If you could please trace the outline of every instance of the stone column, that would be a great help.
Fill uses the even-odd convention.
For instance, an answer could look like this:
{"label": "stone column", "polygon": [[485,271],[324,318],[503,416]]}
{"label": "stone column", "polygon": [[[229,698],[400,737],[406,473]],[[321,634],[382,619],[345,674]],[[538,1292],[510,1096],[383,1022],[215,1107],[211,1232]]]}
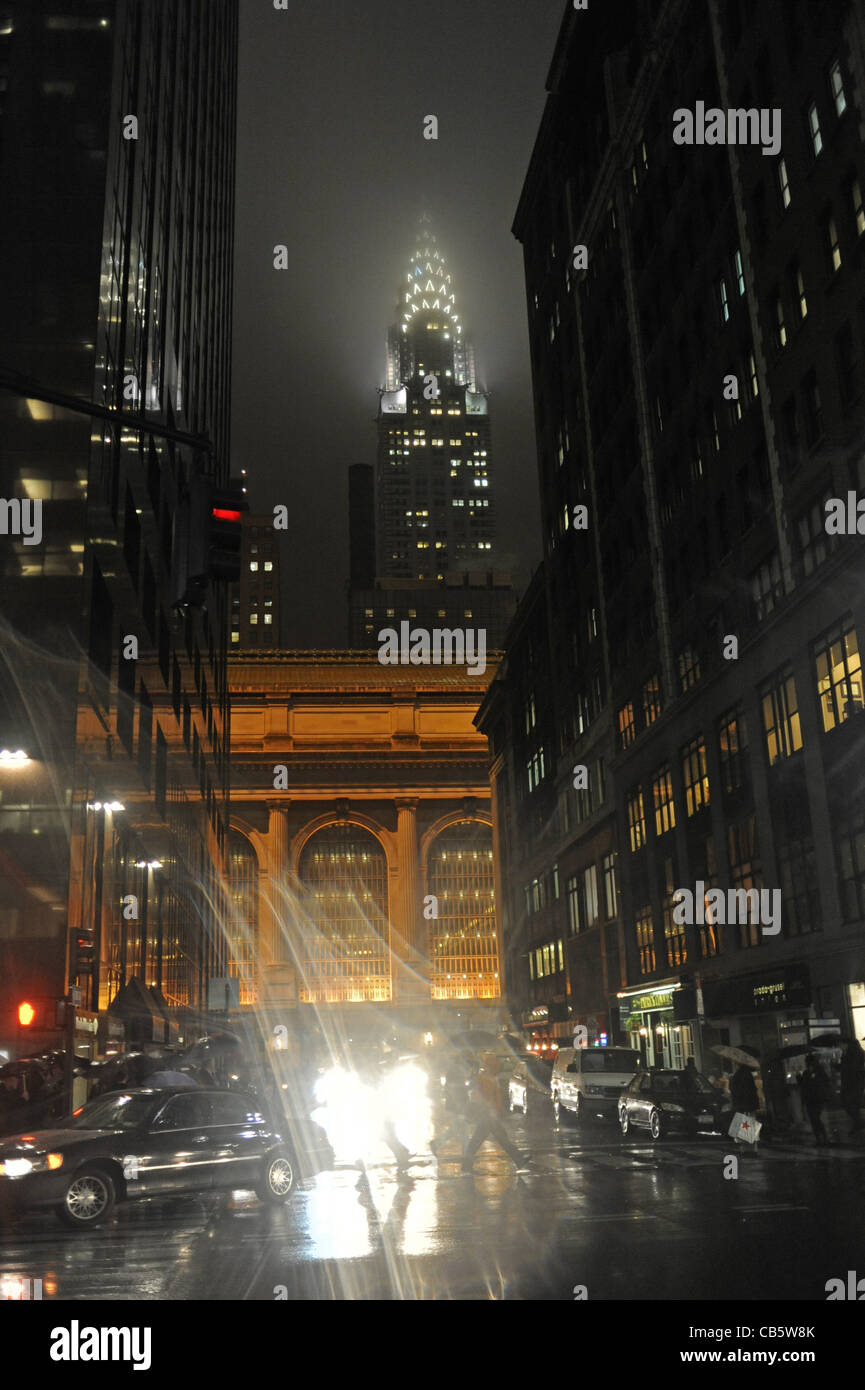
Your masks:
{"label": "stone column", "polygon": [[259,937],[262,965],[262,993],[269,1003],[289,1002],[296,1003],[295,971],[287,943],[294,943],[294,915],[290,909],[290,900],[286,893],[286,879],[289,867],[289,835],[287,814],[284,800],[279,805],[269,804],[269,820],[265,848],[265,863],[260,867],[259,882],[260,922]]}
{"label": "stone column", "polygon": [[397,858],[396,901],[392,903],[391,920],[395,999],[401,1003],[428,998],[428,985],[420,974],[423,958],[418,949],[419,923],[422,913],[421,887],[419,870],[416,815],[417,803],[411,800],[397,800]]}

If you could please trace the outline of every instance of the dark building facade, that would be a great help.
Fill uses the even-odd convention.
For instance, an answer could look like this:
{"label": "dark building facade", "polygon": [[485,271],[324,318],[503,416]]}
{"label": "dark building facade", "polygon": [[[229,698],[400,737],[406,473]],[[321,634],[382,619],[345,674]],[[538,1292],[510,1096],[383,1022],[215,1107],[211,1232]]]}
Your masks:
{"label": "dark building facade", "polygon": [[[77,979],[84,1013],[104,1013],[134,976],[152,1001],[153,1025],[161,1030],[166,1008],[200,1007],[208,978],[224,973],[226,953],[215,903],[228,825],[227,592],[212,585],[202,604],[183,604],[196,531],[191,496],[202,479],[227,485],[237,16],[235,4],[40,2],[4,6],[0,184],[5,212],[0,229],[0,488],[8,522],[0,543],[3,594],[0,633],[0,744],[21,758],[0,770],[0,967],[3,1043],[10,1042],[10,1010],[23,992],[40,1001],[30,1040],[54,1022],[52,1003]],[[91,937],[78,966],[68,933]]]}
{"label": "dark building facade", "polygon": [[280,539],[282,533],[274,528],[274,514],[245,514],[242,519],[242,547],[240,580],[232,587],[231,606],[231,645],[233,650],[276,649],[280,646]]}
{"label": "dark building facade", "polygon": [[[611,1038],[633,1041],[647,1060],[674,1066],[689,1054],[708,1067],[719,1042],[754,1045],[765,1056],[829,1019],[861,1038],[865,1032],[861,764],[865,743],[859,637],[863,626],[861,537],[834,533],[826,501],[865,489],[865,410],[860,365],[865,351],[863,6],[665,2],[566,11],[549,76],[547,104],[513,229],[524,247],[543,521],[547,654],[550,679],[551,741],[538,785],[525,793],[539,807],[538,851],[509,889],[512,905],[537,876],[567,944],[569,1018],[549,1030],[561,1036],[592,1017]],[[765,133],[723,143],[676,143],[677,112],[765,112]],[[511,758],[517,776],[522,750],[495,743],[495,731],[518,726],[523,689],[515,675],[483,713],[496,757]],[[536,988],[526,968],[523,998]]]}

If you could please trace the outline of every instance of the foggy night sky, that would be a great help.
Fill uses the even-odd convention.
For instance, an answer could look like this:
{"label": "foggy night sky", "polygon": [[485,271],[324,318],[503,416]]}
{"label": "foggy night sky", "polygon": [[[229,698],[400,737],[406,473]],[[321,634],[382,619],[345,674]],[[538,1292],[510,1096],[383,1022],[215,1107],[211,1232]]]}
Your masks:
{"label": "foggy night sky", "polygon": [[[270,511],[277,502],[289,506],[289,530],[281,533],[283,646],[347,645],[348,465],[375,462],[377,393],[385,378],[387,332],[408,267],[418,213],[426,205],[451,273],[461,320],[475,344],[479,382],[491,391],[492,457],[498,528],[496,566],[511,569],[521,593],[541,552],[522,249],[510,230],[545,101],[545,85],[565,0],[325,0],[290,0],[288,11],[275,11],[270,0],[240,0],[231,473],[247,467],[251,510]],[[273,245],[288,245],[290,270],[273,270]],[[438,116],[439,141],[423,140],[423,117]]]}

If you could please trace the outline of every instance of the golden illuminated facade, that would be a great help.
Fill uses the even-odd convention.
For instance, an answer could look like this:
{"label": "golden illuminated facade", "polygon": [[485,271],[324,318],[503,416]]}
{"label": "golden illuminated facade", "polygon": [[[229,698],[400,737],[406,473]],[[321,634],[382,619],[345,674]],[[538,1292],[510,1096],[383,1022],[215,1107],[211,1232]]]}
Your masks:
{"label": "golden illuminated facade", "polygon": [[251,653],[230,659],[232,804],[229,864],[234,919],[230,935],[230,971],[241,980],[241,1003],[279,1011],[327,1006],[359,1019],[374,1004],[420,1027],[431,1027],[449,1012],[464,1019],[498,1012],[500,948],[495,906],[493,843],[485,744],[472,723],[492,668],[480,679],[457,666],[385,667],[367,653]]}

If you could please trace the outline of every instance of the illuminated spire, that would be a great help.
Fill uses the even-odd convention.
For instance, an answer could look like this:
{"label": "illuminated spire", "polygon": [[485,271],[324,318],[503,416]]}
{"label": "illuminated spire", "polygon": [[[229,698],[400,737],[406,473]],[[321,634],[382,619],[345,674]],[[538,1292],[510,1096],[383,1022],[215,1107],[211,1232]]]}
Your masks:
{"label": "illuminated spire", "polygon": [[417,314],[424,312],[438,314],[441,328],[456,336],[462,335],[462,327],[456,305],[451,276],[433,230],[430,214],[424,210],[419,219],[415,239],[415,246],[398,310],[402,331],[407,331]]}

